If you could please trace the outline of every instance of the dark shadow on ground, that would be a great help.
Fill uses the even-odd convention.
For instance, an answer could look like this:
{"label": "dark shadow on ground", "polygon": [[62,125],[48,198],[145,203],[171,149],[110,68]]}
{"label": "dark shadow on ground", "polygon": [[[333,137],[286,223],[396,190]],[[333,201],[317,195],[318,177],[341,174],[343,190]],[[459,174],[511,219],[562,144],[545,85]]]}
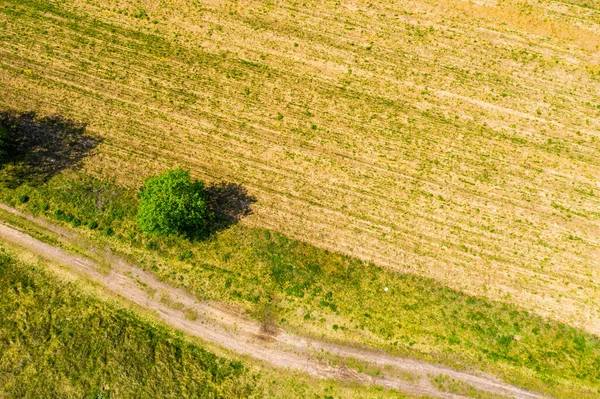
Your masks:
{"label": "dark shadow on ground", "polygon": [[47,116],[41,117],[34,112],[19,113],[12,111],[0,111],[0,125],[6,130],[9,140],[8,154],[4,162],[8,167],[7,179],[6,183],[12,186],[17,186],[23,183],[38,184],[45,182],[53,176],[64,170],[79,167],[83,159],[99,144],[100,140],[85,133],[86,124],[67,119],[61,116]]}
{"label": "dark shadow on ground", "polygon": [[256,198],[248,194],[247,190],[240,184],[225,182],[220,182],[209,185],[205,190],[207,202],[214,215],[214,219],[211,223],[209,235],[224,229],[240,221],[241,218],[252,214],[251,205],[256,202]]}

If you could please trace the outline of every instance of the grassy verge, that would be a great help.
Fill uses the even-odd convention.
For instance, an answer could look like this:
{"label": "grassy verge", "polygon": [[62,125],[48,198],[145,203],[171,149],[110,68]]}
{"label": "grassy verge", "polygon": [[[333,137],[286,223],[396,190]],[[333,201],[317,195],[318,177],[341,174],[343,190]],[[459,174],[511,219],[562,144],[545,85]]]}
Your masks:
{"label": "grassy verge", "polygon": [[259,373],[248,361],[233,360],[212,353],[167,327],[139,315],[115,302],[97,299],[82,284],[63,281],[27,256],[15,255],[15,248],[1,248],[0,253],[0,397],[23,398],[55,397],[66,398],[224,398],[405,398],[402,394],[377,388],[369,388],[323,380],[315,381],[303,375],[263,368]]}
{"label": "grassy verge", "polygon": [[429,279],[394,272],[342,255],[318,249],[268,230],[247,228],[239,224],[216,234],[206,241],[193,242],[177,237],[159,240],[140,234],[134,224],[136,200],[133,192],[75,173],[58,175],[45,184],[34,188],[23,184],[17,190],[2,188],[0,198],[28,212],[45,216],[64,225],[69,225],[100,244],[112,247],[145,269],[152,271],[163,280],[186,289],[203,299],[212,299],[239,306],[257,318],[280,324],[286,328],[332,340],[373,345],[391,352],[449,364],[461,368],[477,368],[494,373],[514,383],[563,397],[571,397],[576,390],[583,397],[599,393],[600,339],[580,330],[534,316],[514,306],[465,295]]}
{"label": "grassy verge", "polygon": [[461,381],[457,381],[447,376],[438,376],[434,377],[434,383],[441,391],[459,395],[470,398],[479,399],[507,399],[508,397],[504,395],[490,393],[481,391]]}

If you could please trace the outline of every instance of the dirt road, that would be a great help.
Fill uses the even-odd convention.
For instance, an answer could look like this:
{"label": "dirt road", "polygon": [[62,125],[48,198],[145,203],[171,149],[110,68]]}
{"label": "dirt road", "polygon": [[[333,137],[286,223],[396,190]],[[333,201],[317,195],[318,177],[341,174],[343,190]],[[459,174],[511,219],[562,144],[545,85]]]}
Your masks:
{"label": "dirt road", "polygon": [[[316,377],[358,381],[367,384],[374,384],[408,393],[444,398],[462,398],[463,396],[440,391],[431,381],[432,376],[445,375],[468,384],[480,390],[513,398],[536,399],[544,396],[521,389],[489,376],[475,375],[453,370],[445,366],[396,357],[380,352],[332,344],[280,331],[265,332],[261,323],[229,310],[226,306],[217,303],[203,302],[181,290],[159,281],[155,276],[138,268],[111,254],[105,256],[111,270],[106,272],[107,267],[89,258],[69,253],[62,249],[43,242],[2,222],[0,226],[0,239],[24,248],[43,258],[66,267],[72,272],[100,284],[109,290],[143,307],[154,310],[162,321],[184,332],[238,353],[252,356],[273,366],[302,371]],[[356,372],[347,368],[329,365],[317,359],[324,351],[338,358],[352,358],[386,368],[385,375],[376,377]],[[20,212],[0,203],[0,208],[34,222],[41,228],[59,235],[64,240],[75,246],[80,245],[74,233]],[[407,371],[412,377],[406,377]]]}

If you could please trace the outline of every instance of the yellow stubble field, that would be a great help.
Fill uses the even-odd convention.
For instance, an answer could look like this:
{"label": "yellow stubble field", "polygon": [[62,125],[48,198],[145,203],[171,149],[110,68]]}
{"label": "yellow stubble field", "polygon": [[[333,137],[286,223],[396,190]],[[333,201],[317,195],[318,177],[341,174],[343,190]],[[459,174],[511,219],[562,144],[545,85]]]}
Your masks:
{"label": "yellow stubble field", "polygon": [[226,180],[242,183],[258,200],[245,224],[270,228],[324,248],[344,252],[389,267],[434,278],[469,293],[508,301],[599,335],[600,331],[600,200],[600,6],[598,2],[517,1],[295,1],[81,0],[70,1],[6,0],[0,4],[0,106],[4,109],[61,115],[87,124],[87,131],[103,140],[93,156],[87,159],[84,169],[95,176],[114,178],[123,185],[138,186],[144,177],[174,166],[189,168],[193,175],[208,181]]}

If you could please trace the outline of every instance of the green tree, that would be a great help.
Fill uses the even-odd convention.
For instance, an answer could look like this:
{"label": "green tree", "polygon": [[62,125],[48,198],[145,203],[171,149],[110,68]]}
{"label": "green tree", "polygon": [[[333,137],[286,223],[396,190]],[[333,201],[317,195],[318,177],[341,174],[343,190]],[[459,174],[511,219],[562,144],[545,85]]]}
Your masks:
{"label": "green tree", "polygon": [[160,175],[152,177],[144,181],[144,185],[139,195],[140,201],[137,217],[138,226],[144,231],[151,234],[163,236],[181,233],[193,237],[202,237],[208,233],[209,225],[212,215],[207,205],[204,187],[203,183],[197,180],[192,180],[189,171],[178,169],[174,169]]}

